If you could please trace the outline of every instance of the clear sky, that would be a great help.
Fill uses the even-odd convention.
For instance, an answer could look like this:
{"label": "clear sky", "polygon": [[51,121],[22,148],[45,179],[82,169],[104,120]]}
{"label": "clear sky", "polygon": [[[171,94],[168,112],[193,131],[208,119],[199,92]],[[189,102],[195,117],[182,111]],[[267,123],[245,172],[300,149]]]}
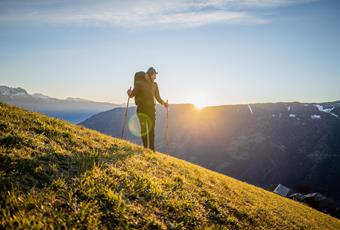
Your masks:
{"label": "clear sky", "polygon": [[133,82],[133,76],[136,71],[144,70],[153,65],[159,73],[157,81],[163,98],[173,103],[229,104],[242,103],[288,101],[305,101],[312,102],[340,100],[340,0],[202,0],[196,1],[180,0],[157,0],[95,1],[37,0],[33,1],[0,0],[0,85],[25,88],[31,93],[37,92],[58,98],[79,97],[93,100],[120,103],[126,101],[126,90]]}

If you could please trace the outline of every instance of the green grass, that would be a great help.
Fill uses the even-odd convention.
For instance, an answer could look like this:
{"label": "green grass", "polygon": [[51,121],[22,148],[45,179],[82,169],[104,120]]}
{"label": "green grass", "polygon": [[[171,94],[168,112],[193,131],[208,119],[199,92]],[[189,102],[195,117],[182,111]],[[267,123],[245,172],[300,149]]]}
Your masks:
{"label": "green grass", "polygon": [[59,120],[0,103],[0,228],[13,229],[33,228],[60,229],[86,228],[91,229],[340,229],[340,221],[297,202],[279,196],[256,187],[187,162],[159,153],[153,153],[129,142],[107,136],[94,131]]}

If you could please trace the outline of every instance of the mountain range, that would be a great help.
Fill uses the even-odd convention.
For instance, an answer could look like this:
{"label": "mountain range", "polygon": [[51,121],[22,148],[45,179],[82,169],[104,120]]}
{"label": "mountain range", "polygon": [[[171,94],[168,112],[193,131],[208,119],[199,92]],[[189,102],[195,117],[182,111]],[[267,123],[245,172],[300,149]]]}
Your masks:
{"label": "mountain range", "polygon": [[[192,105],[169,105],[168,147],[165,138],[166,117],[164,108],[157,107],[156,131],[156,148],[171,155],[191,162],[269,190],[273,190],[277,184],[283,184],[303,194],[310,192],[319,192],[336,200],[340,200],[340,170],[340,101],[321,103],[301,103],[297,102],[285,103],[266,103],[207,107],[202,110],[198,110]],[[115,137],[121,137],[124,108],[116,108],[95,115],[79,124]],[[135,106],[128,109],[128,117],[129,123],[125,138],[140,145],[140,137],[136,136],[138,132],[138,123],[135,116]]]}
{"label": "mountain range", "polygon": [[0,86],[0,101],[28,109],[32,111],[40,112],[50,116],[63,119],[74,123],[78,123],[93,115],[103,111],[109,110],[119,105],[110,103],[96,102],[84,99],[79,98],[75,98],[69,97],[65,99],[60,99],[54,98],[38,93],[33,94],[29,94],[25,89],[18,87],[19,88],[14,88],[6,86]]}

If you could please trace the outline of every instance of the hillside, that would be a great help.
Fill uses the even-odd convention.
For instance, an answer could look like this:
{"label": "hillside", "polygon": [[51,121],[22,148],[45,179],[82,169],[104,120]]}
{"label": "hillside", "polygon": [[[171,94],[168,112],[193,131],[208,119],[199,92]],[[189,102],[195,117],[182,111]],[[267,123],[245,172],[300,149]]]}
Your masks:
{"label": "hillside", "polygon": [[[169,112],[169,149],[164,148],[164,136],[165,112],[163,108],[157,108],[156,131],[156,149],[162,152],[168,152],[174,156],[263,188],[269,189],[278,184],[283,184],[302,193],[319,192],[340,202],[340,183],[333,183],[340,180],[340,101],[323,103],[300,103],[294,102],[286,103],[267,103],[215,106],[197,110],[193,105],[170,105]],[[121,126],[124,109],[120,108],[115,109],[97,114],[88,119],[81,124],[87,127],[115,137],[121,137]],[[135,143],[140,143],[140,138],[129,131],[125,137]],[[132,117],[135,113],[135,108],[131,107],[127,116]]]}
{"label": "hillside", "polygon": [[37,228],[80,228],[86,226],[90,229],[143,229],[266,229],[340,229],[340,221],[297,202],[284,198],[248,184],[184,161],[163,154],[146,151],[134,144],[114,138],[56,119],[0,103],[0,205],[1,209],[0,228],[13,229],[27,228],[29,226]]}

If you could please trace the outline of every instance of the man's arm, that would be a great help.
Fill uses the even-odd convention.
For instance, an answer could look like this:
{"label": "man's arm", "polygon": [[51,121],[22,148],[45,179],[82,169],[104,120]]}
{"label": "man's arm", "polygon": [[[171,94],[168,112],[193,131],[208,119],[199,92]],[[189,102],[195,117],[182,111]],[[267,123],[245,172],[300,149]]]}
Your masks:
{"label": "man's arm", "polygon": [[156,99],[161,105],[165,105],[165,101],[163,100],[162,99],[160,95],[158,86],[156,82],[154,84],[154,89],[155,95],[154,95]]}

